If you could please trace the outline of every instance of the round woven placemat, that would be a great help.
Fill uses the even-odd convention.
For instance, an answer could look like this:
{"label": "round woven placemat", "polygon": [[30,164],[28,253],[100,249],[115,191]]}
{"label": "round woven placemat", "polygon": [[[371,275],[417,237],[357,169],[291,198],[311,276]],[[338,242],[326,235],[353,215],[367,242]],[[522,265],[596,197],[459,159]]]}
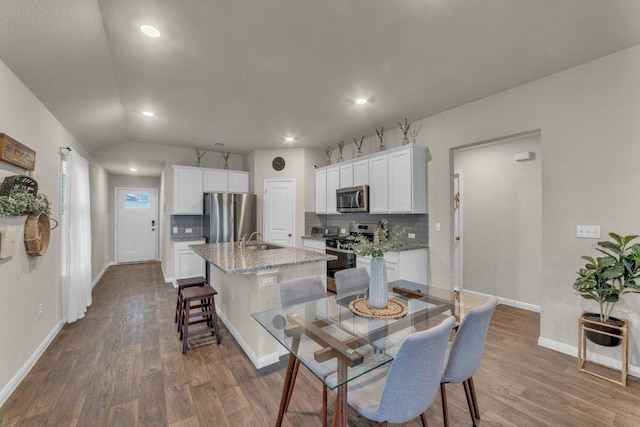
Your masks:
{"label": "round woven placemat", "polygon": [[407,315],[408,311],[408,307],[403,303],[390,299],[386,308],[374,308],[369,306],[367,297],[354,300],[349,305],[350,310],[355,314],[363,317],[374,318],[396,319]]}

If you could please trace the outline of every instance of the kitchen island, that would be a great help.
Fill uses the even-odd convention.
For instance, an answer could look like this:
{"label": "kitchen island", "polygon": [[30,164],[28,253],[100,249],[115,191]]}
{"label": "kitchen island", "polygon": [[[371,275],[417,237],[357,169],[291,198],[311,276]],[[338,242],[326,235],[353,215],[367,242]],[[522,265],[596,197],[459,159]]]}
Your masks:
{"label": "kitchen island", "polygon": [[258,369],[278,362],[281,355],[286,354],[286,350],[251,317],[253,313],[280,307],[279,283],[293,279],[311,276],[321,276],[326,288],[326,261],[336,258],[333,256],[291,247],[279,247],[259,242],[253,242],[245,248],[241,248],[239,243],[229,243],[190,245],[191,249],[210,263],[210,282],[217,292],[216,301],[217,314],[252,362]]}

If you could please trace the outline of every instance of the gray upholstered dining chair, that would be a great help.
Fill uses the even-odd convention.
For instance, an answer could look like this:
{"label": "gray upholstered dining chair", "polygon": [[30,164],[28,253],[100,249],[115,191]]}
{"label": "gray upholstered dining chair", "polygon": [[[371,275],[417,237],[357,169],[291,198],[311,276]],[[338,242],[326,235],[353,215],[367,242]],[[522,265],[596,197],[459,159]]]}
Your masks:
{"label": "gray upholstered dining chair", "polygon": [[472,377],[479,367],[482,357],[489,325],[498,302],[497,297],[493,297],[484,304],[469,311],[458,328],[449,352],[447,363],[440,385],[442,402],[444,423],[445,427],[449,427],[448,411],[445,384],[450,383],[463,383],[471,417],[474,427],[478,425],[480,417],[476,394]]}
{"label": "gray upholstered dining chair", "polygon": [[[392,363],[376,369],[349,382],[347,398],[349,405],[365,417],[385,426],[389,423],[405,423],[419,416],[424,427],[428,427],[425,411],[429,408],[437,393],[449,337],[456,319],[452,315],[433,328],[409,335],[402,343]],[[326,381],[331,384],[337,384],[337,374],[332,374]]]}
{"label": "gray upholstered dining chair", "polygon": [[364,292],[368,289],[369,283],[369,275],[366,269],[361,267],[356,268],[352,268],[341,270],[335,273],[335,284],[337,297],[339,298],[345,294],[358,291]]}
{"label": "gray upholstered dining chair", "polygon": [[[326,297],[327,295],[321,278],[319,276],[302,278],[281,282],[279,286],[280,290],[281,307],[285,307],[302,303]],[[320,363],[314,361],[309,356],[310,363],[314,363],[314,371],[324,378],[337,371],[337,364],[335,359]],[[298,354],[311,353],[320,348],[315,342],[303,335],[300,342]],[[292,394],[300,363],[299,358],[296,358],[291,386],[286,400],[285,409],[285,413],[287,411]],[[327,387],[323,382],[322,421],[322,426],[326,427],[327,423]]]}

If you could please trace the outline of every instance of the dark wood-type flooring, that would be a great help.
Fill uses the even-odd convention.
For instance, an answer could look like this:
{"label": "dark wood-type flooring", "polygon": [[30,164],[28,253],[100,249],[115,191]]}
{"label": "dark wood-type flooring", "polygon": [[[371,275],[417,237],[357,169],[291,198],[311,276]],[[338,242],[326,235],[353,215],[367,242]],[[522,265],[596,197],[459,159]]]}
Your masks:
{"label": "dark wood-type flooring", "polygon": [[[93,303],[85,318],[64,327],[25,379],[0,409],[0,426],[274,426],[286,363],[286,356],[279,364],[257,371],[222,324],[222,345],[209,344],[214,339],[205,338],[184,356],[173,323],[176,292],[172,286],[164,283],[158,262],[110,267],[93,290]],[[483,426],[640,426],[640,380],[630,377],[629,386],[625,388],[576,371],[576,359],[538,346],[539,314],[499,305],[490,328],[483,363],[475,378]],[[302,367],[289,411],[285,418],[285,426],[319,426],[321,397],[320,383]],[[462,385],[448,385],[451,426],[471,426]],[[426,414],[431,427],[443,425],[439,396]],[[348,423],[353,426],[374,426],[351,410]],[[408,426],[420,426],[419,420],[413,420]]]}

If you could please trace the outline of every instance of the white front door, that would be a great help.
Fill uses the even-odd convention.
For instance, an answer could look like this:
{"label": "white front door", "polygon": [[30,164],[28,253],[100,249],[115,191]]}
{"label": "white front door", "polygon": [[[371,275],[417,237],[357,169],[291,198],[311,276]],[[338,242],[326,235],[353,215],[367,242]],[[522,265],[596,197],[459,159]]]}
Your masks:
{"label": "white front door", "polygon": [[157,259],[158,244],[157,189],[143,188],[116,188],[116,259],[116,263],[148,261]]}
{"label": "white front door", "polygon": [[263,226],[263,240],[286,246],[295,246],[295,180],[264,180]]}

